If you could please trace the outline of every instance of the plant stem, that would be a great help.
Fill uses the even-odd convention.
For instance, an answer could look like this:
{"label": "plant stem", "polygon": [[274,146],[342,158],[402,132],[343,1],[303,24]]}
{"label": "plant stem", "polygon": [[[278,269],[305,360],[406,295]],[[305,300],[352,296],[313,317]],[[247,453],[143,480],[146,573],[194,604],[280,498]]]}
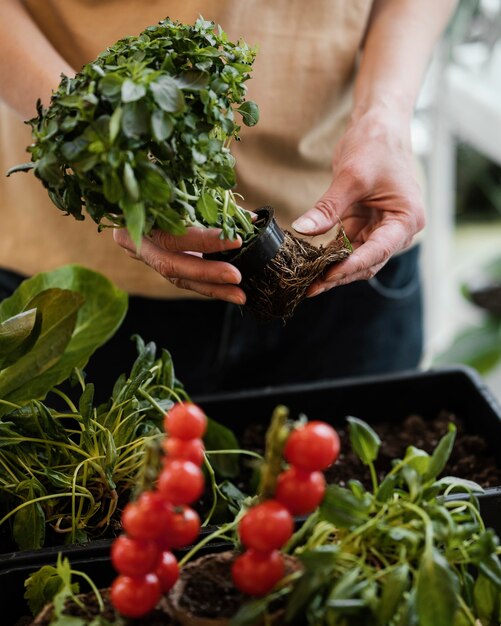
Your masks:
{"label": "plant stem", "polygon": [[198,542],[179,562],[179,566],[182,567],[187,562],[204,546],[214,539],[222,536],[237,527],[240,520],[246,511],[246,509],[242,508],[233,521],[222,525],[215,531]]}

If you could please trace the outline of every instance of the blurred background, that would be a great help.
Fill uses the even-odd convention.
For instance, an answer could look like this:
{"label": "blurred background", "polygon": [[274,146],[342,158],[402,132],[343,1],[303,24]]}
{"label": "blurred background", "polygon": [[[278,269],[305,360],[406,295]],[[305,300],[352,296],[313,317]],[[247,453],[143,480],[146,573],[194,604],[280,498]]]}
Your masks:
{"label": "blurred background", "polygon": [[425,295],[425,353],[423,367],[461,363],[469,364],[479,371],[497,397],[501,400],[501,0],[460,0],[456,12],[430,65],[417,106],[413,127],[413,143],[426,174],[428,215],[423,256]]}

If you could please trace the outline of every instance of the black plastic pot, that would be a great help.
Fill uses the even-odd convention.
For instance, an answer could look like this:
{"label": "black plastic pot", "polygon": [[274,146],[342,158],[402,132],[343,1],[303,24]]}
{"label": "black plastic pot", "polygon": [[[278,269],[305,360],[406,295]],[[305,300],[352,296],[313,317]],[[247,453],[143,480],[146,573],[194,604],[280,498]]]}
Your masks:
{"label": "black plastic pot", "polygon": [[[294,418],[304,413],[311,419],[322,419],[334,424],[342,422],[347,415],[353,415],[370,423],[381,420],[394,421],[396,426],[408,415],[414,413],[431,420],[444,410],[453,413],[463,421],[468,431],[479,435],[488,442],[497,461],[501,466],[501,407],[479,375],[472,368],[457,366],[425,371],[412,371],[396,374],[347,379],[329,380],[301,385],[275,387],[193,398],[210,416],[232,428],[238,435],[248,423],[259,421],[267,425],[274,408],[279,404],[286,405]],[[26,604],[23,598],[23,582],[28,575],[45,564],[54,564],[59,551],[63,552],[77,568],[84,570],[101,585],[107,586],[115,576],[108,557],[111,540],[99,540],[82,545],[0,555],[0,601],[2,608],[1,626],[13,626],[20,615],[26,614]],[[501,485],[478,496],[482,519],[501,536]]]}
{"label": "black plastic pot", "polygon": [[245,281],[260,274],[269,262],[276,254],[284,240],[284,234],[278,225],[274,218],[274,209],[268,205],[255,210],[258,216],[256,224],[259,228],[259,233],[248,243],[243,245],[241,249],[219,253],[204,254],[204,258],[211,260],[219,260],[229,262],[239,269]]}

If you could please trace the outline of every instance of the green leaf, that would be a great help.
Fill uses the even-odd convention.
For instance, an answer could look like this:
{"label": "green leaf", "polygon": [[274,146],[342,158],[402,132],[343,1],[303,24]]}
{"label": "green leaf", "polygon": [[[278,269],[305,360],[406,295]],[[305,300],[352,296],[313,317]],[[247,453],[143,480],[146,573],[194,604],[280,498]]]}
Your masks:
{"label": "green leaf", "polygon": [[198,200],[196,206],[197,210],[200,214],[206,223],[213,225],[217,224],[218,216],[218,210],[219,206],[215,199],[206,191]]}
{"label": "green leaf", "polygon": [[[36,398],[43,398],[51,388],[69,377],[74,368],[83,368],[94,351],[112,336],[122,321],[127,309],[127,294],[116,287],[103,275],[78,265],[67,265],[50,272],[40,273],[24,281],[9,298],[4,299],[0,304],[0,322],[26,309],[32,298],[45,289],[56,288],[74,291],[83,298],[83,303],[79,308],[75,327],[63,354],[56,363],[35,378],[29,380],[12,395],[13,401],[21,403]],[[32,349],[36,349],[38,341]]]}
{"label": "green leaf", "polygon": [[16,391],[25,387],[26,383],[31,383],[57,363],[61,358],[70,340],[76,325],[77,314],[83,303],[84,299],[82,295],[73,291],[56,288],[50,288],[41,292],[28,302],[28,307],[38,309],[42,319],[39,336],[33,347],[13,364],[0,372],[0,397],[13,401],[19,400]]}
{"label": "green leaf", "polygon": [[458,607],[457,592],[457,581],[447,561],[435,548],[424,552],[418,572],[416,595],[416,605],[420,626],[453,626],[455,613]]}
{"label": "green leaf", "polygon": [[121,99],[123,103],[127,103],[136,101],[142,98],[146,94],[146,89],[143,85],[135,83],[130,79],[126,79],[121,86]]}
{"label": "green leaf", "polygon": [[103,192],[106,199],[109,203],[116,204],[122,197],[124,193],[124,189],[121,181],[116,171],[112,171],[103,181]]}
{"label": "green leaf", "polygon": [[25,580],[24,585],[26,589],[24,596],[33,615],[36,616],[48,602],[51,602],[56,593],[61,590],[63,583],[58,573],[56,568],[50,565],[45,565],[33,573]]}
{"label": "green leaf", "polygon": [[[205,447],[208,452],[222,450],[238,450],[238,442],[233,432],[223,425],[211,419],[208,419],[207,429],[204,438]],[[212,455],[208,454],[211,465],[214,469],[221,477],[228,478],[233,478],[239,474],[239,454],[222,454]]]}
{"label": "green leaf", "polygon": [[251,127],[257,124],[259,120],[259,109],[256,103],[252,101],[245,101],[237,110],[242,116],[243,123],[247,126]]}
{"label": "green leaf", "polygon": [[206,88],[208,84],[209,80],[208,74],[204,71],[188,70],[176,78],[176,83],[181,89],[193,91],[197,91]]}
{"label": "green leaf", "polygon": [[37,314],[37,308],[22,312],[8,319],[0,324],[0,369],[3,369],[13,363],[31,348],[39,336],[41,328],[41,316]]}
{"label": "green leaf", "polygon": [[409,588],[410,582],[410,572],[408,563],[403,563],[388,573],[382,580],[382,592],[380,601],[377,611],[377,623],[381,626],[386,626],[397,613],[400,605],[403,599],[404,593]]}
{"label": "green leaf", "polygon": [[124,104],[121,119],[121,127],[124,134],[128,139],[137,139],[144,135],[148,132],[150,115],[148,109],[143,100]]}
{"label": "green leaf", "polygon": [[174,126],[172,118],[169,114],[162,110],[155,109],[151,116],[151,126],[153,135],[157,142],[162,142],[169,138],[173,132]]}
{"label": "green leaf", "polygon": [[16,543],[21,550],[31,550],[41,548],[45,540],[45,516],[42,508],[39,502],[33,502],[26,505],[17,512],[14,517],[12,532],[13,538]]}
{"label": "green leaf", "polygon": [[140,249],[145,227],[145,210],[143,202],[129,202],[124,199],[119,203],[124,213],[127,229],[133,242],[138,252]]}
{"label": "green leaf", "polygon": [[375,431],[365,422],[355,417],[350,416],[346,418],[349,423],[349,433],[351,445],[354,451],[363,463],[366,465],[373,462],[378,456],[381,440]]}
{"label": "green leaf", "polygon": [[423,475],[424,480],[434,479],[443,471],[449,458],[453,448],[456,435],[456,428],[453,423],[449,423],[449,431],[446,435],[442,437],[431,456],[428,469],[424,476]]}
{"label": "green leaf", "polygon": [[117,107],[111,116],[109,124],[109,138],[112,143],[114,142],[120,130],[121,124],[122,113],[123,111],[121,107]]}
{"label": "green leaf", "polygon": [[150,89],[156,102],[160,107],[160,108],[168,113],[180,113],[184,108],[185,104],[183,94],[176,81],[174,78],[164,75],[159,78],[150,84]]}
{"label": "green leaf", "polygon": [[363,498],[357,497],[353,492],[338,485],[328,485],[323,501],[320,507],[320,517],[342,528],[350,528],[355,527],[367,521],[372,502],[371,495],[367,492]]}
{"label": "green leaf", "polygon": [[134,171],[130,163],[125,163],[124,167],[123,178],[124,184],[130,198],[131,202],[137,203],[140,197],[139,186],[136,179]]}
{"label": "green leaf", "polygon": [[499,626],[499,618],[501,610],[501,594],[499,589],[494,585],[492,581],[481,574],[477,579],[474,586],[474,602],[477,616],[481,620],[482,626]]}

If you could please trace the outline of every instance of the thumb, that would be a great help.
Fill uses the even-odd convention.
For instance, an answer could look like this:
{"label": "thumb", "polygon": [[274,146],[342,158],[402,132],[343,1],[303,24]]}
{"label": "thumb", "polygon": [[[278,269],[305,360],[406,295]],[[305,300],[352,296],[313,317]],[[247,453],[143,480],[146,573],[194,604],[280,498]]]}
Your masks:
{"label": "thumb", "polygon": [[330,230],[338,221],[345,211],[357,198],[353,184],[353,177],[345,175],[340,175],[334,179],[329,188],[317,202],[313,208],[307,211],[293,222],[292,226],[297,232],[308,235],[320,235]]}

